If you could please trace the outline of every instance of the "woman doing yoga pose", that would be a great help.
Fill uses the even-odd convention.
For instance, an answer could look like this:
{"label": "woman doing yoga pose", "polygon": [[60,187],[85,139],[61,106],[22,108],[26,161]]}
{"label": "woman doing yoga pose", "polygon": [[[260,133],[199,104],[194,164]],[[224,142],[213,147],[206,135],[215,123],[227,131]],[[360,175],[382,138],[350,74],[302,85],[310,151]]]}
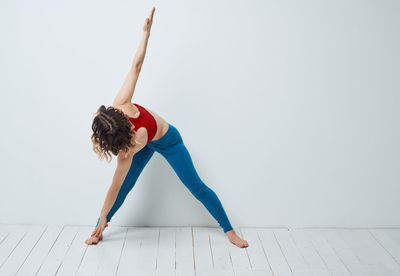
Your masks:
{"label": "woman doing yoga pose", "polygon": [[239,247],[247,247],[248,243],[237,235],[232,227],[221,203],[214,191],[204,184],[198,175],[194,166],[190,155],[177,128],[149,109],[131,101],[139,74],[144,60],[155,8],[153,8],[143,27],[143,36],[133,61],[131,69],[127,75],[119,92],[114,100],[113,105],[107,108],[103,104],[97,111],[92,124],[93,133],[91,138],[93,143],[93,149],[98,155],[100,159],[106,158],[109,163],[112,159],[110,152],[117,157],[117,167],[94,231],[86,241],[87,244],[96,244],[103,238],[102,233],[110,220],[123,203],[128,193],[132,189],[145,166],[155,152],[161,153],[174,170],[179,178],[190,191],[206,208],[217,221],[230,241]]}

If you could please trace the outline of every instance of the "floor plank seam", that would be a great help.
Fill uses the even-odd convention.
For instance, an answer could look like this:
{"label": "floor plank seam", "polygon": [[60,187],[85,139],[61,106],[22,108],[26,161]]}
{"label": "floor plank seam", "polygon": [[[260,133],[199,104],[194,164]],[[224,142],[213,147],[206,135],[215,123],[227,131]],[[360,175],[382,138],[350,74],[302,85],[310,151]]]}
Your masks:
{"label": "floor plank seam", "polygon": [[211,255],[212,263],[214,269],[215,267],[214,262],[213,249],[212,251],[211,241],[208,229],[207,228],[207,232],[209,244]]}
{"label": "floor plank seam", "polygon": [[[294,273],[291,266],[290,265],[285,254],[284,253],[281,245],[278,240],[274,231],[272,231],[274,237],[276,242],[278,245],[280,249],[281,254],[283,255],[286,262],[292,274],[293,276],[294,274]],[[288,229],[287,229],[288,231],[290,230]]]}
{"label": "floor plank seam", "polygon": [[25,237],[27,233],[27,231],[26,231],[19,240],[16,245],[15,245],[11,251],[5,259],[1,265],[0,263],[0,268],[5,264],[14,251],[20,243]]}
{"label": "floor plank seam", "polygon": [[20,270],[30,255],[31,253],[34,249],[37,244],[41,239],[43,235],[47,229],[47,227],[46,225],[44,229],[37,240],[27,255],[24,259],[23,261],[17,270],[15,274],[16,276]]}
{"label": "floor plank seam", "polygon": [[398,265],[400,265],[400,262],[393,256],[391,252],[387,250],[375,236],[372,232],[371,234],[371,231],[368,230],[368,232],[374,239],[379,245],[381,247],[387,252]]}
{"label": "floor plank seam", "polygon": [[196,271],[195,257],[194,242],[194,238],[193,227],[189,227],[191,228],[192,240],[192,249],[193,261],[194,275],[197,276]]}
{"label": "floor plank seam", "polygon": [[267,261],[269,267],[272,274],[275,275],[269,260],[263,244],[262,239],[261,239],[259,234],[257,230],[256,235],[257,233],[257,237],[260,242],[261,247],[263,251],[265,257]]}
{"label": "floor plank seam", "polygon": [[118,275],[118,271],[122,255],[123,250],[125,246],[126,241],[128,232],[129,229],[126,227],[125,235],[124,236],[124,240],[121,250],[120,255],[118,261],[116,270],[115,275]]}

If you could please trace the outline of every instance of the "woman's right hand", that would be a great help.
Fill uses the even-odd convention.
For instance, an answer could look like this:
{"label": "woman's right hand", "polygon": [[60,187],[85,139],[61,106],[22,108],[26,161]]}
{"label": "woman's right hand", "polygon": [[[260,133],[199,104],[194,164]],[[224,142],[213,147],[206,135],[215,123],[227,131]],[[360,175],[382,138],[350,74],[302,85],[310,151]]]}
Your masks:
{"label": "woman's right hand", "polygon": [[89,244],[97,244],[102,238],[102,233],[105,227],[109,226],[108,225],[106,218],[100,218],[96,228],[94,230],[91,235],[89,239],[86,240],[86,243]]}
{"label": "woman's right hand", "polygon": [[146,32],[150,32],[151,27],[153,22],[153,16],[155,11],[155,7],[153,7],[150,13],[150,16],[146,18],[143,28],[143,31]]}
{"label": "woman's right hand", "polygon": [[99,222],[97,225],[97,226],[94,230],[91,235],[92,236],[100,237],[105,227],[109,226],[108,225],[105,217],[100,217]]}

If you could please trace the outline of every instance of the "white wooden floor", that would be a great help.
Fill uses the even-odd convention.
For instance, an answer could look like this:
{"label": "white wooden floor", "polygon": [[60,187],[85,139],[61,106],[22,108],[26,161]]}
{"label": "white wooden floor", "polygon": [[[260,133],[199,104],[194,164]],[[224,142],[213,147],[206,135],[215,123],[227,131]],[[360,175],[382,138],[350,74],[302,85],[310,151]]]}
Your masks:
{"label": "white wooden floor", "polygon": [[96,245],[87,246],[84,242],[91,234],[93,227],[70,226],[46,226],[0,225],[0,275],[129,275],[180,275],[184,276],[237,275],[360,275],[364,276],[373,275],[381,276],[400,275],[400,229],[281,229],[247,228],[235,229],[249,241],[249,248],[241,249],[229,243],[222,230],[215,228],[190,227],[176,228],[121,227],[111,226],[104,231],[104,240]]}

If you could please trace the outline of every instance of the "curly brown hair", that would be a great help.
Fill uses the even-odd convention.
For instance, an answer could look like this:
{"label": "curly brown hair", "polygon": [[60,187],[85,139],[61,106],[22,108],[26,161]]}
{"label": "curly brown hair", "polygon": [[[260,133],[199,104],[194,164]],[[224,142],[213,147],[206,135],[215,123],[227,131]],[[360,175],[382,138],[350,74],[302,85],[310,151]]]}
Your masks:
{"label": "curly brown hair", "polygon": [[107,108],[103,105],[101,105],[95,114],[92,125],[93,134],[90,136],[93,144],[93,151],[97,154],[99,159],[103,159],[105,157],[107,162],[110,163],[112,159],[110,152],[116,156],[117,156],[120,150],[125,150],[127,155],[129,148],[135,145],[137,142],[135,139],[135,144],[132,144],[131,139],[137,134],[133,126],[129,120],[129,117],[119,110],[111,106]]}

